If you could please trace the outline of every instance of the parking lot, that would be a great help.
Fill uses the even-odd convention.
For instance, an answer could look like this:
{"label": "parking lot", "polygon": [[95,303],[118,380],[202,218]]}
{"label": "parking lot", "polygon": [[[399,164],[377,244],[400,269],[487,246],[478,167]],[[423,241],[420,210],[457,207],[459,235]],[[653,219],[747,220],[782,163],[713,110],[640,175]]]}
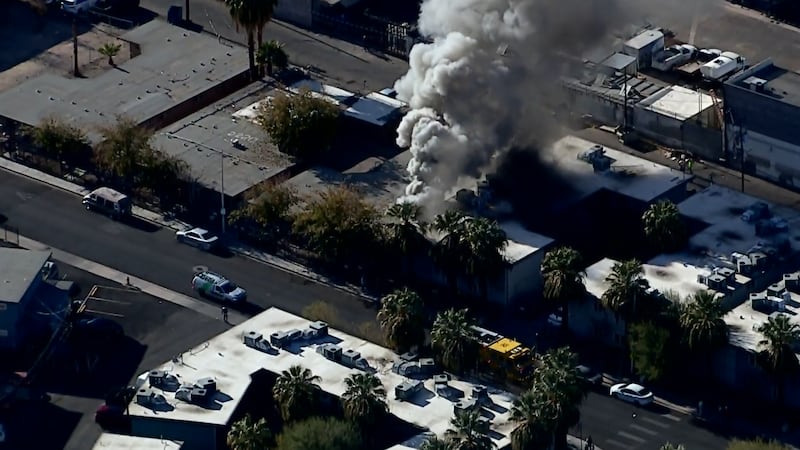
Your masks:
{"label": "parking lot", "polygon": [[[84,450],[91,447],[102,431],[94,422],[94,412],[110,391],[128,384],[139,374],[197,345],[228,328],[223,322],[127,288],[57,261],[61,277],[76,282],[79,288],[78,298],[85,299],[81,318],[103,318],[120,324],[125,336],[118,339],[107,339],[101,336],[88,340],[69,339],[61,348],[43,378],[37,379],[35,386],[48,392],[51,401],[42,403],[29,402],[17,406],[12,416],[4,419],[10,448],[63,449]],[[40,433],[43,424],[48,424],[46,433]]]}

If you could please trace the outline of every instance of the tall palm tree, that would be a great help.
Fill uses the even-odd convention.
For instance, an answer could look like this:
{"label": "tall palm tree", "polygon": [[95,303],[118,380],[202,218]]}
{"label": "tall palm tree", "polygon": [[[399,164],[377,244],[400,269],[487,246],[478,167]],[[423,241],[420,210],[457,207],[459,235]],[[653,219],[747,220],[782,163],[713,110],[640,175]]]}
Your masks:
{"label": "tall palm tree", "polygon": [[569,308],[569,302],[584,295],[585,291],[584,279],[585,275],[582,266],[582,256],[578,251],[570,247],[559,247],[546,253],[543,258],[541,265],[541,271],[544,281],[544,297],[559,304],[562,309],[562,329],[568,332]]}
{"label": "tall palm tree", "polygon": [[642,220],[645,234],[650,241],[659,249],[663,251],[679,250],[686,238],[686,229],[677,206],[673,203],[669,201],[661,201],[654,204],[650,205],[643,215]]}
{"label": "tall palm tree", "polygon": [[555,448],[559,450],[567,449],[567,438],[568,430],[580,422],[580,407],[587,394],[585,384],[581,382],[577,368],[576,356],[566,346],[546,352],[541,358],[540,366],[534,374],[532,389],[541,393],[546,397],[544,404],[547,408],[539,415],[546,420],[552,420],[554,424],[553,433]]}
{"label": "tall palm tree", "polygon": [[694,294],[690,302],[681,309],[679,315],[679,322],[684,334],[684,339],[691,350],[698,350],[707,352],[708,373],[711,374],[713,351],[727,341],[727,326],[723,318],[724,314],[721,301],[717,294],[711,291],[703,290]]}
{"label": "tall palm tree", "polygon": [[464,255],[466,274],[476,280],[481,296],[484,300],[488,300],[488,283],[491,278],[502,272],[506,262],[503,252],[507,244],[507,238],[505,232],[501,229],[496,221],[485,218],[474,218],[465,222],[464,232],[462,236],[462,246],[465,250]]}
{"label": "tall palm tree", "polygon": [[245,415],[243,418],[233,423],[227,434],[227,445],[232,450],[262,450],[270,447],[272,443],[272,436],[264,418],[254,421],[249,415]]}
{"label": "tall palm tree", "polygon": [[284,49],[284,44],[276,40],[271,40],[260,44],[259,45],[256,55],[256,61],[259,66],[266,66],[266,71],[267,75],[272,76],[275,67],[281,70],[287,67],[289,61],[288,56]]}
{"label": "tall palm tree", "polygon": [[313,407],[316,402],[319,389],[318,382],[322,379],[315,375],[308,369],[297,365],[293,365],[288,370],[284,370],[277,379],[273,388],[273,397],[279,408],[282,417],[285,422],[297,421],[310,416],[313,412]]}
{"label": "tall palm tree", "polygon": [[463,264],[465,257],[465,250],[463,247],[463,236],[466,228],[465,223],[468,219],[460,212],[456,210],[449,210],[444,213],[436,216],[433,223],[433,229],[444,236],[436,243],[432,251],[434,260],[445,275],[453,295],[457,295],[458,291],[458,278],[463,272]]}
{"label": "tall palm tree", "polygon": [[517,425],[510,434],[512,450],[536,450],[542,448],[547,448],[552,441],[552,437],[556,426],[556,421],[548,417],[546,412],[547,402],[542,389],[526,391],[514,401],[511,410],[510,420]]}
{"label": "tall palm tree", "polygon": [[476,343],[473,330],[474,320],[469,317],[467,309],[456,310],[450,309],[438,314],[433,324],[431,335],[431,346],[436,352],[443,366],[455,372],[462,372],[468,367],[473,367],[475,361]]}
{"label": "tall palm tree", "polygon": [[429,437],[424,441],[420,447],[420,450],[455,450],[455,445],[451,440],[447,439],[441,439],[434,435]]}
{"label": "tall palm tree", "polygon": [[787,375],[796,372],[798,368],[798,360],[793,347],[800,342],[800,325],[792,322],[787,314],[779,314],[774,317],[768,317],[768,321],[760,325],[756,330],[764,336],[758,345],[763,349],[760,355],[763,366],[777,378],[777,397],[781,408],[784,402],[785,382]]}
{"label": "tall palm tree", "polygon": [[609,287],[602,295],[601,301],[606,308],[622,316],[628,321],[636,320],[641,307],[640,302],[643,298],[648,285],[647,281],[644,277],[644,268],[638,260],[634,259],[614,263],[611,273],[606,277]]}
{"label": "tall palm tree", "polygon": [[403,202],[392,205],[385,213],[392,220],[388,225],[388,230],[389,240],[398,251],[403,255],[406,260],[406,272],[410,274],[412,267],[413,256],[427,243],[423,235],[427,226],[424,222],[420,220],[422,210],[419,205],[411,202]]}
{"label": "tall palm tree", "polygon": [[425,311],[421,297],[415,292],[407,288],[401,288],[381,298],[381,305],[377,317],[386,337],[388,343],[399,352],[404,352],[416,345],[423,345],[425,336]]}
{"label": "tall palm tree", "polygon": [[481,425],[479,411],[475,410],[472,411],[459,413],[455,414],[451,420],[451,428],[446,431],[446,437],[453,441],[453,450],[490,450],[495,448],[495,445]]}
{"label": "tall palm tree", "polygon": [[380,379],[375,375],[371,373],[356,373],[345,379],[346,390],[341,398],[342,405],[344,410],[345,417],[361,425],[365,429],[370,427],[376,423],[388,410],[386,402],[386,391]]}
{"label": "tall palm tree", "polygon": [[[229,10],[229,13],[236,27],[237,32],[243,27],[247,35],[247,39],[249,62],[251,77],[254,81],[258,76],[258,72],[255,59],[256,47],[256,41],[260,47],[263,39],[262,36],[264,26],[272,19],[274,10],[279,0],[222,0]],[[258,40],[254,37],[257,33]]]}

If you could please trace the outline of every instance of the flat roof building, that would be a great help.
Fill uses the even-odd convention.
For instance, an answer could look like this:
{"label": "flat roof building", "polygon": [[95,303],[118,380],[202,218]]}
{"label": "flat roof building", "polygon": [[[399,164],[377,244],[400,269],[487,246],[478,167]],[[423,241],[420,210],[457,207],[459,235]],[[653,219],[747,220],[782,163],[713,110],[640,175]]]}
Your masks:
{"label": "flat roof building", "polygon": [[294,164],[290,157],[282,153],[271,143],[265,130],[255,123],[262,103],[278,94],[269,85],[258,83],[235,93],[157,132],[153,140],[154,147],[185,162],[193,180],[211,191],[220,192],[220,183],[224,184],[224,194],[229,197],[238,197],[253,186],[290,170]]}
{"label": "flat roof building", "polygon": [[[247,338],[252,342],[259,335],[269,340],[273,334],[294,330],[309,330],[312,322],[276,308],[271,308],[175,358],[141,377],[137,397],[129,406],[133,435],[159,437],[184,441],[185,449],[215,449],[236,414],[245,414],[237,409],[258,372],[267,371],[276,375],[294,365],[301,365],[320,377],[319,386],[324,392],[339,398],[346,389],[344,379],[360,371],[329,359],[322,355],[322,346],[334,346],[362,359],[381,380],[387,392],[387,403],[391,414],[404,421],[441,436],[446,432],[455,409],[461,405],[457,399],[448,400],[447,389],[460,390],[466,398],[482,389],[479,385],[460,380],[451,379],[437,388],[431,375],[420,380],[419,392],[397,399],[397,393],[414,381],[391,370],[399,357],[391,351],[334,329],[329,329],[318,338],[301,339],[285,345],[282,350],[260,350],[245,344]],[[489,388],[488,395],[494,405],[490,436],[497,447],[501,449],[510,444],[509,435],[514,426],[509,417],[513,395]],[[213,392],[203,403],[181,401],[172,384],[184,385],[188,383],[210,387]]]}
{"label": "flat roof building", "polygon": [[127,116],[139,124],[155,127],[163,126],[234,90],[244,83],[248,68],[247,50],[237,45],[227,44],[207,34],[190,31],[156,19],[121,36],[129,45],[122,50],[131,52],[131,59],[92,78],[69,78],[54,74],[45,74],[27,81],[0,94],[0,117],[25,125],[36,126],[45,118],[54,116],[84,130],[94,143],[101,139],[97,128],[113,124],[117,115]]}

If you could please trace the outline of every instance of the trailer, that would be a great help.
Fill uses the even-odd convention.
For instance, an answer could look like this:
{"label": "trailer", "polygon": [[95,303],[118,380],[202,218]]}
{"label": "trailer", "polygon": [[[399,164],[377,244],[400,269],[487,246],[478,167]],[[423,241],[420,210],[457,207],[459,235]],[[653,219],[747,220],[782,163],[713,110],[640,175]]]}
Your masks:
{"label": "trailer", "polygon": [[719,81],[725,77],[741,70],[746,67],[746,59],[738,54],[731,52],[723,52],[720,56],[700,67],[701,73],[704,79],[715,81]]}

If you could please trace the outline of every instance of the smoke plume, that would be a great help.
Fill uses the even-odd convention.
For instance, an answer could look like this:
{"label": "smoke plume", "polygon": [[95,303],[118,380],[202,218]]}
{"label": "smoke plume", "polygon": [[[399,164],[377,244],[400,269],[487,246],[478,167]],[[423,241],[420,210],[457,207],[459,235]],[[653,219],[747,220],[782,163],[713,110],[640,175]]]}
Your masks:
{"label": "smoke plume", "polygon": [[411,149],[412,157],[408,170],[411,181],[402,200],[422,202],[437,201],[463,177],[479,177],[492,162],[493,158],[513,147],[526,147],[540,145],[551,137],[558,127],[550,112],[560,101],[559,79],[591,48],[611,44],[611,32],[634,20],[628,8],[620,8],[615,0],[423,0],[418,29],[430,42],[415,45],[410,54],[410,71],[394,84],[399,97],[409,103],[410,110],[399,124],[397,142],[400,147]]}

